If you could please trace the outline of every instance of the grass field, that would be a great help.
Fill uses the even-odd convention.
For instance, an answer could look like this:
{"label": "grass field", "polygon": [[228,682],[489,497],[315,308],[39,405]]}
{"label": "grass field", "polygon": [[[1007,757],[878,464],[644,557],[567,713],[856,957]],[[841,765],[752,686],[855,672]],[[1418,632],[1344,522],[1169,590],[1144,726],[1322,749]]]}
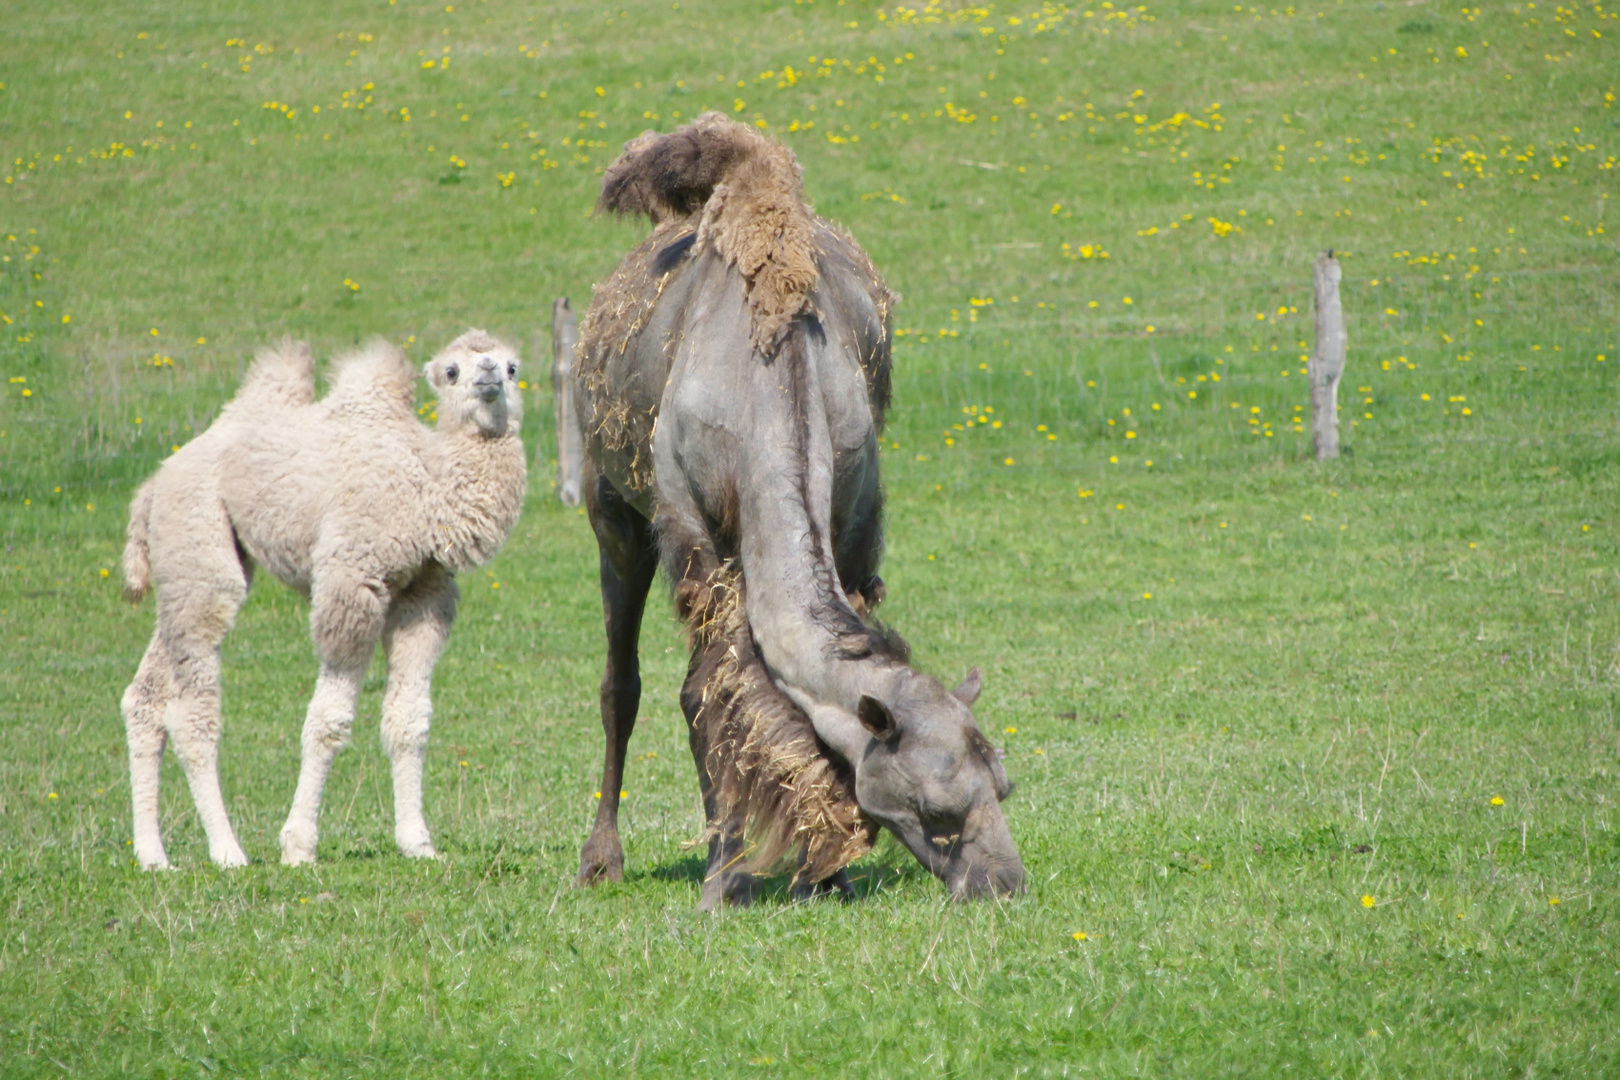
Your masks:
{"label": "grass field", "polygon": [[[0,42],[0,885],[0,1072],[6,1076],[1101,1075],[1613,1076],[1620,1073],[1620,721],[1620,514],[1620,266],[1616,245],[1620,16],[1583,0],[1453,7],[1429,3],[959,5],[951,1],[518,5],[501,0],[66,5],[12,0]],[[851,227],[897,291],[897,400],[887,440],[889,618],[941,678],[986,669],[979,712],[1018,786],[1005,808],[1031,878],[1026,898],[963,908],[891,841],[854,867],[859,900],[697,914],[702,820],[677,701],[683,640],[660,604],[643,632],[645,699],[626,784],[624,885],[571,887],[599,773],[600,613],[588,526],[552,499],[546,335],[553,296],[584,302],[644,226],[590,215],[601,170],[628,136],[674,126],[708,107],[757,122],[796,149],[818,211]],[[380,333],[425,356],[470,323],[526,343],[535,467],[526,516],[494,565],[463,580],[463,612],[439,672],[426,808],[444,859],[424,866],[394,853],[376,669],[328,789],[319,866],[282,869],[275,840],[296,780],[299,727],[315,673],[301,600],[262,578],[225,647],[224,790],[251,867],[216,872],[173,757],[164,768],[169,875],[133,869],[120,698],[154,617],[119,600],[117,564],[129,492],[232,394],[254,346],[285,333],[310,338],[323,356]],[[1351,342],[1340,461],[1319,467],[1305,453],[1311,258],[1339,251]]]}

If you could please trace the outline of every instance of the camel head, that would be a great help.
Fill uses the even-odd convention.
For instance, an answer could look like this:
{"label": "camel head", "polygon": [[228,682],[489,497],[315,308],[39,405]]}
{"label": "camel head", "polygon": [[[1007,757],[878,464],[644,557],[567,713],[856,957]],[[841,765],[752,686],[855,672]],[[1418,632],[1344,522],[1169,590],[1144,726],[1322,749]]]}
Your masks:
{"label": "camel head", "polygon": [[520,427],[522,401],[518,386],[519,357],[514,349],[484,331],[473,329],[459,336],[425,365],[423,374],[438,395],[439,424],[441,429],[452,430],[470,426],[489,437],[515,435]]}
{"label": "camel head", "polygon": [[981,688],[981,675],[976,667],[956,689],[948,692],[936,679],[904,667],[883,693],[861,695],[856,715],[805,701],[819,736],[855,769],[857,801],[863,811],[896,836],[922,865],[947,885],[953,899],[965,900],[1023,892],[1026,875],[999,803],[1013,790],[997,752],[979,730],[970,708]]}

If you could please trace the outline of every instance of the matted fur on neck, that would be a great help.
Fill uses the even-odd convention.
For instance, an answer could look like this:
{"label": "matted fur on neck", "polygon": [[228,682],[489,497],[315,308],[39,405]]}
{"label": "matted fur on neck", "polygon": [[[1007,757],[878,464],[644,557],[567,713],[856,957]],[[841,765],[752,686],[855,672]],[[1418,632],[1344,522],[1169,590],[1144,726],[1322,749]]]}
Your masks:
{"label": "matted fur on neck", "polygon": [[793,880],[813,883],[826,880],[871,849],[877,826],[856,804],[853,771],[821,746],[811,721],[771,680],[747,622],[743,577],[734,562],[726,562],[701,581],[689,579],[677,585],[677,602],[694,644],[689,685],[701,686],[701,702],[694,720],[709,751],[703,764],[714,787],[716,819],[708,824],[711,836],[726,821],[741,817],[750,847],[735,871],[767,874],[795,853],[804,855]]}

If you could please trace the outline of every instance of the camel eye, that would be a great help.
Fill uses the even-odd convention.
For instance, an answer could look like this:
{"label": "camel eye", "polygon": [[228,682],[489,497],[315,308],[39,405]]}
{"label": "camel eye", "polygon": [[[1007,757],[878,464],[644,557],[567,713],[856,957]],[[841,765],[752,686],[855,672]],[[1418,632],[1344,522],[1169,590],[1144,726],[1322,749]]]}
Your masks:
{"label": "camel eye", "polygon": [[515,377],[517,368],[515,363],[509,363],[507,367],[507,374],[509,378]]}
{"label": "camel eye", "polygon": [[447,380],[450,384],[454,384],[457,380],[459,376],[459,366],[453,363],[446,367],[444,373]]}

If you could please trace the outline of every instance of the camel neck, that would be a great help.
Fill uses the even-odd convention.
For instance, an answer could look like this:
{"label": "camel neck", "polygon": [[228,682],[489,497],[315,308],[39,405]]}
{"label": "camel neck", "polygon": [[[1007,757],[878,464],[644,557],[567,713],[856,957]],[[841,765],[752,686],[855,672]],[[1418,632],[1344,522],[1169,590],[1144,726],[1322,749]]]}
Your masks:
{"label": "camel neck", "polygon": [[[858,618],[841,586],[834,557],[831,515],[834,474],[834,455],[818,357],[800,332],[785,346],[771,367],[758,366],[755,386],[747,396],[752,413],[751,434],[760,451],[739,465],[741,555],[747,588],[749,621],[772,676],[784,685],[806,690],[816,698],[853,711],[861,694],[891,680],[898,665],[879,637]],[[875,484],[876,460],[869,473]]]}
{"label": "camel neck", "polygon": [[442,452],[430,522],[432,533],[430,541],[436,560],[458,573],[488,562],[503,543],[521,511],[526,479],[525,457],[521,440],[514,434],[492,438],[472,427],[438,433]]}

